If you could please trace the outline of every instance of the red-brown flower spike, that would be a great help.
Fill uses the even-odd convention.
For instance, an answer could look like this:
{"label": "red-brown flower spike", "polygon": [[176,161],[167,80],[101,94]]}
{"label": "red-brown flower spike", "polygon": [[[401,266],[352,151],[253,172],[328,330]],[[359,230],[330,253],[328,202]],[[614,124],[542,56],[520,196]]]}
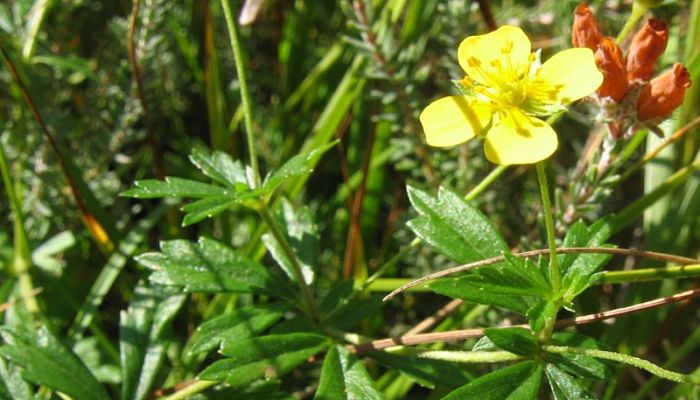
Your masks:
{"label": "red-brown flower spike", "polygon": [[605,37],[600,43],[595,53],[595,61],[599,70],[603,73],[604,79],[602,84],[597,91],[598,94],[601,98],[608,97],[612,98],[616,103],[620,102],[627,92],[628,84],[622,51],[613,38]]}
{"label": "red-brown flower spike", "polygon": [[586,47],[595,52],[599,43],[603,37],[597,19],[586,3],[581,3],[576,8],[574,12],[574,20],[572,28],[572,43],[574,47]]}
{"label": "red-brown flower spike", "polygon": [[630,82],[636,79],[646,80],[650,79],[654,71],[655,64],[665,49],[668,41],[668,27],[666,22],[649,18],[644,25],[635,35],[630,45],[627,58],[627,77]]}
{"label": "red-brown flower spike", "polygon": [[689,74],[686,68],[679,63],[676,63],[671,70],[669,70],[651,80],[644,88],[640,94],[637,104],[637,118],[641,121],[646,121],[654,119],[662,119],[667,117],[677,108],[682,104],[686,89],[691,86],[691,82]]}

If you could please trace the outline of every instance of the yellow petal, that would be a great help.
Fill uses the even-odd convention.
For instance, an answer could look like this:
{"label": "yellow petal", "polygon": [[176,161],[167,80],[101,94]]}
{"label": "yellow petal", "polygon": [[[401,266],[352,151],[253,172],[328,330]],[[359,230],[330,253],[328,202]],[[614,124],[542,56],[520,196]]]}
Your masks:
{"label": "yellow petal", "polygon": [[528,97],[536,101],[546,104],[566,104],[594,93],[603,82],[603,76],[596,66],[593,52],[587,48],[571,48],[558,53],[546,61],[537,72],[535,79],[530,85],[528,92]]}
{"label": "yellow petal", "polygon": [[485,86],[497,86],[494,81],[508,81],[519,80],[528,70],[530,62],[531,45],[527,36],[520,28],[512,26],[503,26],[495,31],[482,35],[468,37],[461,42],[458,51],[458,59],[460,65],[470,78]]}
{"label": "yellow petal", "polygon": [[490,107],[475,102],[466,96],[451,96],[439,99],[429,104],[422,112],[419,118],[424,130],[427,143],[432,146],[444,147],[457,145],[470,139],[487,125],[492,115]]}
{"label": "yellow petal", "polygon": [[485,153],[488,160],[494,163],[503,165],[520,164],[531,164],[547,158],[555,151],[558,145],[557,135],[550,125],[539,119],[525,115],[520,110],[514,109],[504,115],[488,132],[484,146]]}

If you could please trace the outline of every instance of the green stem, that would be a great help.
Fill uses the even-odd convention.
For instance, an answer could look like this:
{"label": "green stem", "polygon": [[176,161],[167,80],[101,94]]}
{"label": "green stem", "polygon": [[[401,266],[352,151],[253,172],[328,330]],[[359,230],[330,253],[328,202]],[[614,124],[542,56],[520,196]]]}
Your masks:
{"label": "green stem", "polygon": [[541,161],[535,164],[539,183],[545,221],[545,225],[547,236],[547,241],[550,252],[549,259],[550,259],[549,270],[553,293],[557,293],[560,289],[561,283],[561,278],[558,263],[557,255],[555,234],[551,201],[549,194],[548,182],[545,170],[545,161]]}
{"label": "green stem", "polygon": [[470,201],[474,199],[479,195],[499,177],[509,167],[506,165],[500,165],[492,171],[476,186],[465,195],[465,200]]}
{"label": "green stem", "polygon": [[700,384],[700,376],[682,374],[668,370],[646,360],[636,357],[619,353],[594,349],[563,346],[543,346],[543,349],[548,352],[563,354],[575,354],[624,363],[647,371],[661,378],[677,382],[686,383]]}
{"label": "green stem", "polygon": [[246,75],[245,60],[241,46],[237,30],[228,0],[221,0],[221,3],[229,33],[238,78],[239,82],[244,115],[244,121],[251,168],[253,172],[253,180],[252,185],[256,188],[260,186],[260,175],[257,152],[255,145],[252,120],[252,112],[250,96]]}
{"label": "green stem", "polygon": [[616,38],[616,42],[619,46],[623,43],[627,36],[635,26],[639,19],[648,11],[649,7],[640,3],[636,1],[633,4],[632,11],[630,15],[622,29]]}
{"label": "green stem", "polygon": [[622,271],[603,271],[600,279],[596,284],[610,284],[649,281],[673,278],[686,278],[700,276],[700,264],[690,264],[692,265],[675,266],[660,268],[650,268]]}
{"label": "green stem", "polygon": [[285,237],[278,228],[266,205],[264,203],[258,211],[268,228],[289,261],[291,272],[299,287],[302,296],[303,306],[310,318],[317,323],[320,319],[318,308],[310,288],[305,281],[301,266],[296,255]]}
{"label": "green stem", "polygon": [[198,393],[202,392],[219,383],[220,382],[214,381],[202,380],[198,380],[193,383],[165,398],[164,400],[181,400]]}
{"label": "green stem", "polygon": [[2,143],[0,143],[0,171],[14,218],[14,239],[13,272],[17,275],[20,296],[29,312],[33,315],[39,312],[38,304],[36,300],[32,281],[28,271],[31,263],[31,259],[29,246],[24,226],[24,217],[22,211],[20,202],[12,182],[9,171],[9,166]]}
{"label": "green stem", "polygon": [[511,361],[520,359],[524,357],[505,351],[477,351],[473,352],[467,351],[442,351],[437,350],[433,351],[424,351],[416,353],[417,357],[461,363],[491,363]]}

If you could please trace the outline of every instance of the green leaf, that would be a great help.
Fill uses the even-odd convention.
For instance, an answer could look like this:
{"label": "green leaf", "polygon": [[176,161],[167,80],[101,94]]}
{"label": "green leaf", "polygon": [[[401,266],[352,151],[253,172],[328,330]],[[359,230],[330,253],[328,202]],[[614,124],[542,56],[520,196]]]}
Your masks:
{"label": "green leaf", "polygon": [[278,296],[290,293],[287,286],[260,264],[243,256],[228,246],[214,240],[203,237],[196,243],[185,240],[165,241],[161,243],[161,252],[149,252],[135,258],[142,265],[154,271],[149,279],[160,284],[178,286],[189,292],[238,292],[242,293],[263,292]]}
{"label": "green leaf", "polygon": [[[562,282],[562,286],[567,289],[563,299],[569,302],[590,285],[594,281],[590,278],[596,273],[613,257],[609,254],[579,254],[564,276]],[[588,229],[588,239],[586,245],[588,247],[612,247],[612,245],[603,245],[612,233],[612,229],[609,220],[604,219],[596,222]]]}
{"label": "green leaf", "polygon": [[194,148],[190,156],[190,161],[207,176],[213,180],[221,184],[241,191],[249,188],[244,168],[239,160],[234,161],[229,154],[219,151],[215,151],[210,154],[204,149],[198,148]]}
{"label": "green leaf", "polygon": [[340,280],[342,281],[333,282],[330,289],[320,304],[320,311],[324,316],[336,310],[340,307],[348,303],[348,299],[353,292],[354,284],[354,280]]}
{"label": "green leaf", "polygon": [[[292,248],[302,269],[302,273],[307,284],[311,284],[314,279],[314,268],[319,252],[319,235],[311,213],[307,208],[300,208],[296,211],[290,202],[283,198],[281,210],[274,214],[275,220]],[[277,240],[270,234],[261,236],[265,245],[275,260],[290,278],[294,282],[293,266]]]}
{"label": "green leaf", "polygon": [[30,386],[21,376],[21,368],[14,364],[7,364],[4,359],[0,358],[0,379],[2,382],[0,385],[0,398],[9,400],[16,399],[27,399],[31,397]]}
{"label": "green leaf", "polygon": [[[528,397],[527,394],[532,393],[536,394],[539,387],[539,379],[532,376],[535,375],[541,375],[541,367],[532,361],[525,361],[493,372],[482,376],[475,380],[451,392],[441,400],[457,400],[468,399],[491,400],[502,400],[507,398],[517,400],[535,399],[535,396]],[[521,389],[522,385],[526,388]]]}
{"label": "green leaf", "polygon": [[552,364],[547,363],[545,368],[545,372],[547,376],[552,392],[556,400],[594,400],[595,398],[576,380]]}
{"label": "green leaf", "polygon": [[336,345],[330,349],[326,355],[323,365],[318,388],[314,399],[319,400],[379,400],[384,398],[381,393],[377,390],[374,383],[367,372],[363,364],[354,355],[350,353],[341,345]]}
{"label": "green leaf", "polygon": [[[587,245],[589,240],[588,228],[585,223],[579,220],[574,223],[568,230],[562,242],[562,247],[583,247]],[[558,256],[561,274],[565,276],[568,270],[579,255],[575,253],[568,254],[562,254]]]}
{"label": "green leaf", "polygon": [[449,389],[455,389],[467,381],[471,380],[472,376],[452,363],[439,360],[434,360],[412,356],[395,354],[387,352],[370,352],[370,356],[391,370],[396,370],[407,376],[422,386],[433,389],[438,385],[443,386]]}
{"label": "green leaf", "polygon": [[434,292],[451,297],[482,304],[492,305],[512,310],[521,314],[525,314],[534,301],[532,296],[524,296],[507,294],[511,289],[507,287],[503,287],[489,284],[485,284],[473,274],[458,278],[442,279],[431,282],[428,286]]}
{"label": "green leaf", "polygon": [[183,206],[181,210],[186,213],[182,223],[183,227],[191,225],[201,221],[207,218],[210,218],[226,210],[230,207],[240,202],[240,198],[228,196],[218,196],[214,197],[207,197]]}
{"label": "green leaf", "polygon": [[[566,353],[568,354],[548,353],[545,358],[549,362],[554,364],[564,370],[577,376],[588,378],[603,380],[608,377],[609,372],[605,364],[595,358],[579,354]],[[553,344],[594,349],[599,349],[598,342],[593,338],[574,332],[558,332],[553,334],[552,339]]]}
{"label": "green leaf", "polygon": [[186,296],[178,291],[168,290],[161,288],[151,288],[139,285],[135,290],[134,296],[127,310],[120,315],[120,352],[122,375],[122,385],[121,398],[142,400],[148,397],[162,362],[166,348],[169,342],[165,336],[166,328],[184,303]]}
{"label": "green leaf", "polygon": [[215,317],[204,322],[197,328],[190,340],[188,355],[192,355],[209,351],[218,347],[225,341],[233,341],[247,339],[256,335],[269,327],[279,320],[288,308],[285,304],[273,304],[271,305],[251,306],[238,309],[226,314]]}
{"label": "green leaf", "polygon": [[410,201],[420,216],[412,220],[408,224],[415,234],[440,253],[459,263],[466,263],[498,256],[509,253],[508,246],[485,216],[468,202],[454,193],[441,187],[436,198],[409,185],[407,189]]}
{"label": "green leaf", "polygon": [[36,335],[22,328],[14,330],[3,329],[3,336],[7,344],[0,348],[0,355],[15,364],[23,368],[21,374],[24,379],[38,385],[43,385],[77,399],[109,399],[108,395],[104,388],[90,372],[75,354],[66,347],[45,327],[41,327]]}
{"label": "green leaf", "polygon": [[137,181],[134,182],[134,187],[122,193],[122,196],[147,199],[148,198],[177,197],[196,198],[215,196],[228,196],[232,194],[233,190],[210,184],[192,180],[174,177],[166,177],[163,181],[150,179]]}
{"label": "green leaf", "polygon": [[518,327],[512,327],[508,328],[489,328],[485,329],[485,334],[490,339],[500,348],[515,354],[526,356],[534,356],[539,350],[539,346],[531,331],[527,329]]}
{"label": "green leaf", "polygon": [[330,345],[330,340],[325,336],[307,333],[292,333],[290,334],[262,336],[241,341],[236,341],[225,344],[220,351],[227,358],[213,363],[200,373],[199,379],[220,381],[224,381],[235,387],[243,386],[262,378],[271,378],[281,376],[289,372],[312,356]]}
{"label": "green leaf", "polygon": [[265,180],[262,186],[269,194],[288,179],[308,174],[312,172],[319,158],[327,151],[337,144],[339,140],[335,140],[318,147],[306,153],[302,153],[295,156],[290,159],[285,163],[276,171],[269,175]]}

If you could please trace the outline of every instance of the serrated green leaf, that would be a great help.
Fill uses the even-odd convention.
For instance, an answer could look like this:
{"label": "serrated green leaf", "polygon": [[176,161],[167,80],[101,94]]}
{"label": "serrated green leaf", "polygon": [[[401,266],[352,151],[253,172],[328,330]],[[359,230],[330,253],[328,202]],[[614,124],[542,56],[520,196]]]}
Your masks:
{"label": "serrated green leaf", "polygon": [[287,180],[291,178],[308,174],[312,172],[319,158],[327,151],[336,145],[339,141],[335,140],[318,147],[306,153],[299,154],[293,157],[283,164],[279,169],[268,176],[263,183],[263,188],[269,193],[273,191]]}
{"label": "serrated green leaf", "polygon": [[[295,209],[287,200],[283,198],[281,210],[273,215],[277,223],[292,249],[302,270],[305,282],[310,285],[314,279],[314,269],[319,251],[319,238],[317,229],[310,211],[305,208]],[[262,238],[264,243],[271,255],[293,282],[294,280],[293,267],[285,252],[277,240],[270,234],[265,234]]]}
{"label": "serrated green leaf", "polygon": [[[572,300],[580,293],[587,288],[591,281],[592,275],[598,272],[612,257],[612,255],[606,254],[579,254],[568,269],[562,280],[562,286],[567,289],[563,299],[568,302]],[[588,239],[585,246],[590,247],[614,247],[611,245],[604,245],[604,242],[608,239],[612,232],[612,228],[608,219],[602,219],[594,223],[588,230]]]}
{"label": "serrated green leaf", "polygon": [[161,243],[161,252],[146,253],[136,257],[137,261],[144,266],[155,271],[150,277],[151,281],[166,285],[178,286],[189,292],[239,292],[244,293],[263,292],[278,296],[289,294],[288,286],[270,273],[266,268],[256,262],[241,255],[230,247],[214,240],[203,237],[196,243],[185,240],[165,241]]}
{"label": "serrated green leaf", "polygon": [[463,277],[437,280],[429,283],[428,286],[434,292],[451,297],[482,304],[492,305],[512,310],[521,314],[525,314],[531,305],[534,304],[534,297],[508,294],[512,290],[509,288],[486,284],[476,279],[474,274]]}
{"label": "serrated green leaf", "polygon": [[545,368],[545,372],[547,376],[552,392],[556,400],[593,400],[594,398],[579,382],[552,364],[547,363]]}
{"label": "serrated green leaf", "polygon": [[485,329],[486,336],[490,338],[497,347],[512,353],[527,356],[534,356],[539,350],[539,346],[531,331],[527,329],[518,327],[511,327],[507,328],[489,328]]}
{"label": "serrated green leaf", "polygon": [[468,202],[452,192],[441,187],[436,198],[408,185],[407,189],[410,201],[421,216],[407,223],[417,236],[441,253],[459,263],[466,263],[498,256],[509,252],[508,246],[489,221],[482,213]]}
{"label": "serrated green leaf", "polygon": [[226,314],[218,316],[206,321],[199,326],[191,338],[188,354],[192,355],[212,350],[220,346],[223,342],[230,341],[238,341],[250,338],[266,329],[279,320],[288,308],[286,304],[275,304],[271,305],[251,306],[238,309]]}
{"label": "serrated green leaf", "polygon": [[235,387],[243,386],[262,378],[279,377],[289,372],[312,356],[330,345],[330,340],[325,336],[307,333],[291,333],[282,335],[269,335],[226,344],[221,350],[222,355],[229,357],[215,362],[200,373],[199,378],[207,380],[224,381]]}
{"label": "serrated green leaf", "polygon": [[[589,240],[588,228],[585,223],[579,220],[574,223],[568,230],[562,242],[562,247],[581,247],[586,246]],[[570,254],[563,254],[558,256],[561,274],[565,275],[579,254],[572,253]]]}
{"label": "serrated green leaf", "polygon": [[437,386],[442,386],[449,389],[454,389],[474,378],[469,373],[459,368],[454,364],[446,361],[429,359],[406,355],[393,354],[388,352],[370,352],[370,356],[391,370],[399,371],[422,386],[433,389]]}
{"label": "serrated green leaf", "polygon": [[[525,361],[487,374],[451,392],[441,400],[459,400],[468,399],[491,400],[502,400],[514,393],[518,393],[531,392],[536,379],[530,377],[534,374],[541,374],[541,367],[531,361]],[[525,384],[526,389],[520,390],[518,389]],[[526,399],[526,397],[518,397],[518,399]]]}
{"label": "serrated green leaf", "polygon": [[183,227],[191,225],[219,214],[235,204],[239,203],[239,199],[231,196],[219,196],[215,197],[207,197],[188,204],[182,207],[182,211],[186,213],[182,225]]}
{"label": "serrated green leaf", "polygon": [[134,187],[122,193],[122,196],[147,199],[148,198],[177,197],[196,198],[215,196],[227,196],[233,194],[233,190],[210,184],[192,180],[174,177],[167,177],[163,180],[155,180],[151,179],[135,181]]}
{"label": "serrated green leaf", "polygon": [[23,368],[21,375],[26,380],[39,385],[43,385],[77,399],[109,399],[107,393],[104,388],[90,372],[75,354],[67,348],[45,327],[41,327],[36,335],[20,328],[15,330],[3,329],[3,333],[8,343],[0,348],[0,355],[15,364]]}
{"label": "serrated green leaf", "polygon": [[165,328],[182,306],[186,297],[184,294],[163,288],[151,288],[139,285],[135,290],[134,296],[127,310],[120,315],[120,352],[122,376],[122,384],[121,399],[144,399],[148,397],[160,368],[168,342],[164,335]]}
{"label": "serrated green leaf", "polygon": [[379,400],[384,398],[381,393],[377,390],[374,383],[367,372],[364,366],[354,355],[350,353],[341,345],[336,345],[330,349],[326,355],[323,365],[318,388],[314,399],[319,400]]}
{"label": "serrated green leaf", "polygon": [[207,176],[213,180],[224,185],[241,190],[249,187],[246,177],[244,168],[239,160],[234,161],[229,154],[219,151],[215,151],[210,154],[206,150],[199,148],[194,148],[190,156],[190,161]]}

